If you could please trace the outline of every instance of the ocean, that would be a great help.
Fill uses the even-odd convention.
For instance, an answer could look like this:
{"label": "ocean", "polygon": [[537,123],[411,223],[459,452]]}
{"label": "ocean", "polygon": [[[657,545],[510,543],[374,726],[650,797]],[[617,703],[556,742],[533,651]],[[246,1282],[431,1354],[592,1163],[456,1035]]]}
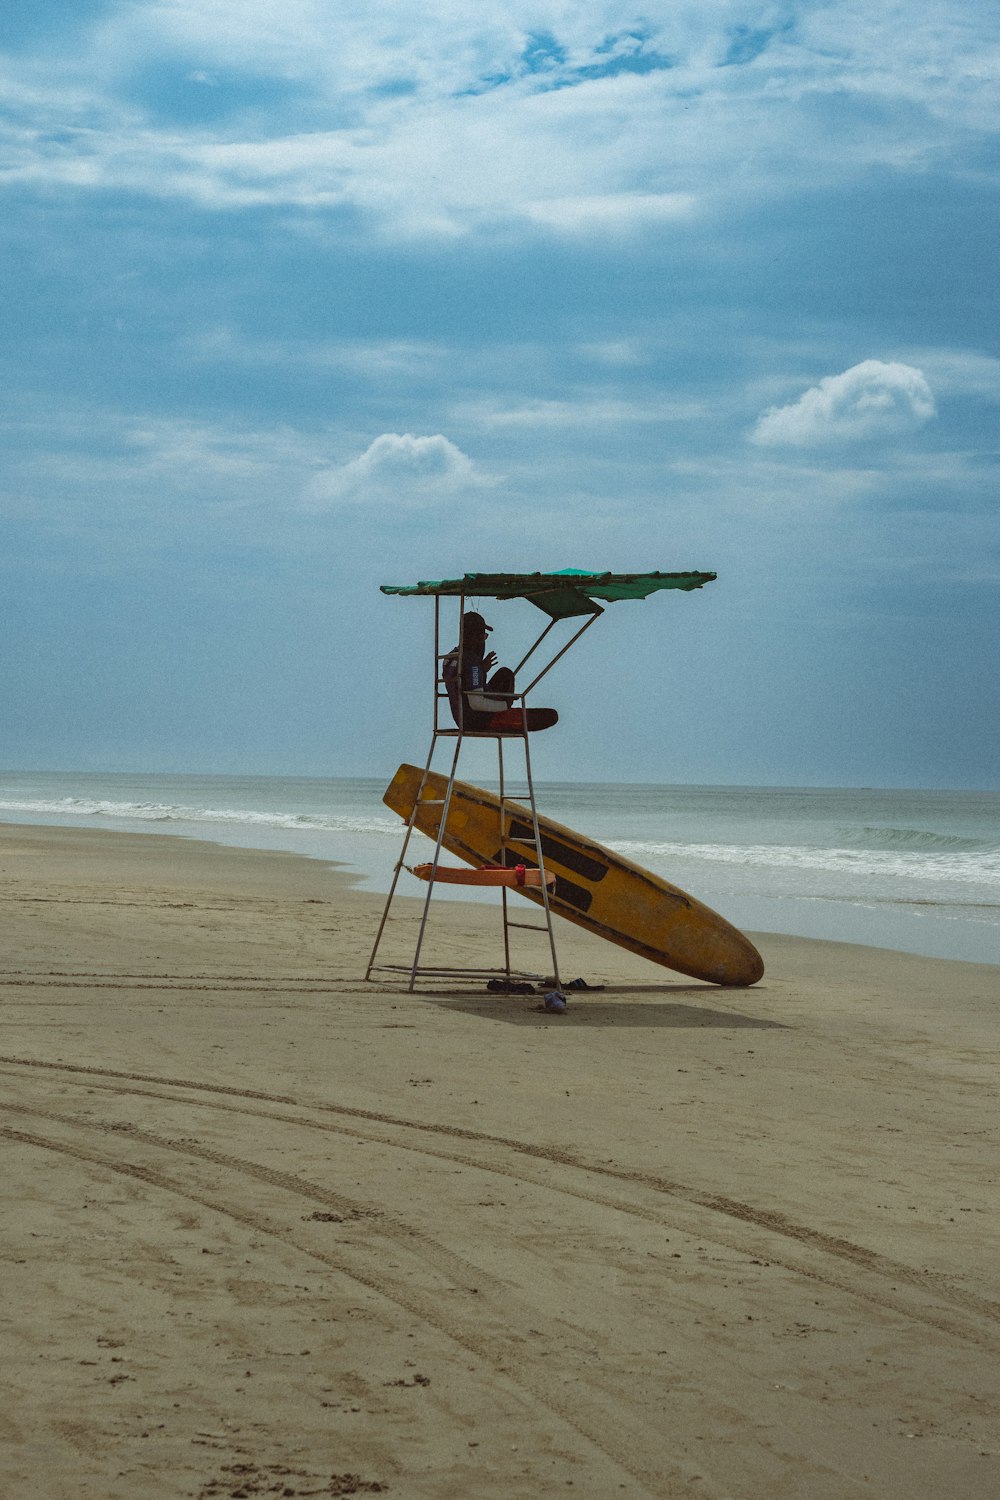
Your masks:
{"label": "ocean", "polygon": [[[539,810],[585,833],[689,891],[742,928],[866,944],[933,956],[1000,964],[1000,793],[985,792],[541,783],[535,783]],[[369,890],[386,891],[401,847],[403,823],[381,803],[384,779],[0,772],[0,821],[105,828],[193,837],[229,845],[294,852],[343,867]],[[426,888],[406,873],[399,889],[414,895]],[[415,834],[407,862],[433,846]],[[496,899],[451,887],[448,898]]]}

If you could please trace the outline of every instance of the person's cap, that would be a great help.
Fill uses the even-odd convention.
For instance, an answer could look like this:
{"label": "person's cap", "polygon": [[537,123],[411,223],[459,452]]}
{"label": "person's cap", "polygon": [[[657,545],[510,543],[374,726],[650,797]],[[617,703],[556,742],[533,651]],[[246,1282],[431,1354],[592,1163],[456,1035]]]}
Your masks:
{"label": "person's cap", "polygon": [[493,627],[487,624],[482,615],[476,612],[466,612],[463,616],[463,626],[465,631],[474,630],[479,630],[484,633],[488,633],[492,631]]}

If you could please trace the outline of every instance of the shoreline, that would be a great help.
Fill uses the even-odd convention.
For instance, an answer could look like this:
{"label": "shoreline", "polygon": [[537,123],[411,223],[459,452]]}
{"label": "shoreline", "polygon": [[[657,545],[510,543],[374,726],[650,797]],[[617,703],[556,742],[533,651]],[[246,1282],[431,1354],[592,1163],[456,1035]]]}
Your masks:
{"label": "shoreline", "polygon": [[[883,904],[869,921],[864,921],[855,909],[845,920],[842,902],[832,898],[823,914],[807,897],[796,903],[803,911],[784,911],[785,918],[799,916],[798,926],[777,926],[751,918],[767,917],[779,903],[773,898],[761,903],[717,895],[703,883],[667,875],[754,940],[785,936],[946,961],[971,963],[993,968],[1000,967],[1000,960],[980,955],[992,951],[995,926],[986,935],[965,923],[961,931],[914,932],[910,927],[891,927],[900,918]],[[368,894],[381,908],[390,883],[399,843],[394,839],[385,849],[369,835],[345,833],[334,836],[274,829],[267,837],[260,828],[238,832],[230,826],[223,837],[218,829],[194,824],[164,829],[136,821],[132,826],[104,827],[82,826],[79,820],[52,822],[48,815],[34,814],[12,822],[9,817],[0,821],[0,833],[24,828],[61,829],[71,833],[178,840],[255,853],[292,855],[337,871],[360,893]],[[489,907],[492,897],[476,891],[455,889],[448,899],[457,906]],[[355,858],[338,858],[328,850],[308,847],[321,838],[335,839],[339,853]],[[864,930],[887,925],[895,943],[878,936],[865,937]],[[951,950],[971,943],[976,955],[972,957]],[[735,904],[749,908],[743,915],[733,910]],[[802,931],[803,926],[827,928],[823,931]],[[861,910],[872,910],[871,904],[861,901]],[[417,894],[405,899],[420,900]]]}
{"label": "shoreline", "polygon": [[[810,939],[760,935],[767,972],[749,991],[693,982],[567,927],[559,962],[608,988],[573,998],[565,1017],[537,1010],[538,996],[491,996],[479,984],[420,991],[360,980],[382,902],[319,860],[154,834],[10,824],[0,828],[0,884],[6,936],[0,1003],[3,1149],[1,1274],[9,1290],[1,1419],[0,1489],[30,1500],[205,1500],[233,1493],[386,1494],[421,1500],[576,1494],[752,1500],[783,1493],[852,1500],[862,1493],[988,1500],[1000,1486],[999,1447],[995,1060],[998,1014],[995,967]],[[479,907],[440,901],[428,937],[452,961],[489,959],[497,938]],[[405,949],[422,902],[404,897],[397,943]]]}

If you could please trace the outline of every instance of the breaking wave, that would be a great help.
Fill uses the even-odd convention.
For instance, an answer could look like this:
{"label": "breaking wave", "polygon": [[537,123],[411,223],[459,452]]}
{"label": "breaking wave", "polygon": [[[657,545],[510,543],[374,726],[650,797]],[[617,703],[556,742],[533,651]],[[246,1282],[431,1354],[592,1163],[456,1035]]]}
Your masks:
{"label": "breaking wave", "polygon": [[901,851],[961,852],[1000,851],[1000,844],[992,841],[919,829],[875,826],[840,829],[837,836],[844,845],[872,850]]}
{"label": "breaking wave", "polygon": [[663,861],[694,860],[720,864],[805,872],[821,872],[857,878],[876,877],[899,877],[911,880],[1000,885],[1000,846],[981,842],[972,849],[955,848],[951,843],[922,850],[910,848],[861,849],[759,844],[734,845],[644,841],[615,841],[609,845],[627,858],[660,867]]}
{"label": "breaking wave", "polygon": [[299,813],[228,808],[209,808],[158,802],[121,802],[87,797],[66,797],[57,799],[28,798],[0,800],[0,818],[5,813],[21,813],[41,817],[47,816],[123,820],[153,823],[173,823],[266,828],[339,833],[394,833],[399,827],[398,820],[356,813]]}

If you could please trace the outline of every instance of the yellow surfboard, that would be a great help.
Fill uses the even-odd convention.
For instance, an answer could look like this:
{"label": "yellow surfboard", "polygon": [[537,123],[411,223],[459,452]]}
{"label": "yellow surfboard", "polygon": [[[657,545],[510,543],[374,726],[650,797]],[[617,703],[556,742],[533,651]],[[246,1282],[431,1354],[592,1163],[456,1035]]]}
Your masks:
{"label": "yellow surfboard", "polygon": [[[550,819],[538,817],[544,865],[557,876],[549,901],[552,912],[647,959],[687,975],[724,986],[750,986],[765,972],[762,958],[746,937],[714,911],[676,887],[599,844]],[[502,862],[501,809],[498,796],[467,783],[455,781],[442,846],[452,854],[475,866]],[[503,811],[506,828],[507,862],[538,866],[530,808],[507,799]],[[423,774],[419,767],[403,763],[385,792],[383,801],[407,822],[412,814]],[[428,772],[414,826],[432,839],[437,839],[447,782],[447,777]],[[541,906],[542,891],[525,889],[519,894]]]}

